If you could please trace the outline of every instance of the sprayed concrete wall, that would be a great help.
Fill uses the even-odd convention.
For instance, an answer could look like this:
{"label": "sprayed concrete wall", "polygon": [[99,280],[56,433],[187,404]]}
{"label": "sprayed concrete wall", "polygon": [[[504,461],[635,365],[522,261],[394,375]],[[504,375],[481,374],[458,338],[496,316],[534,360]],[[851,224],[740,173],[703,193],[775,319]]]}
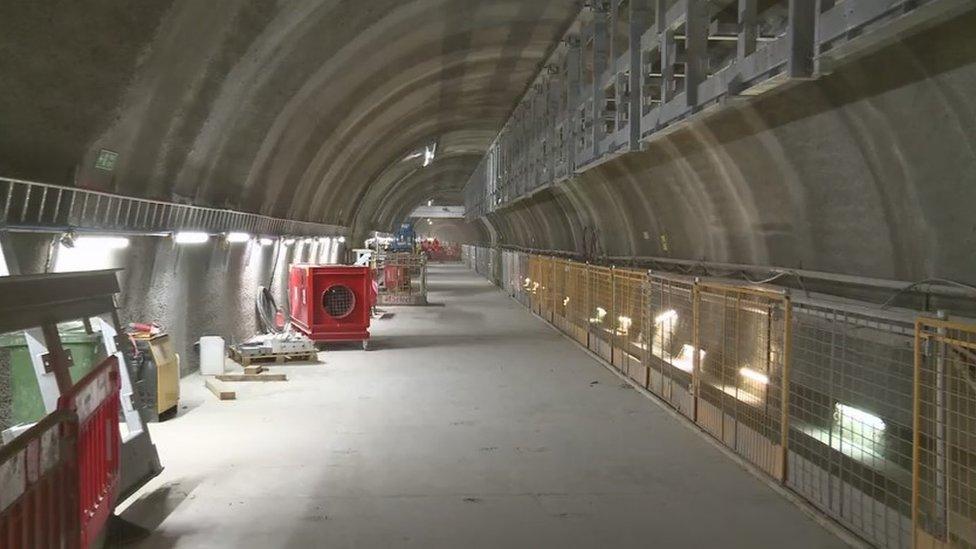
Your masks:
{"label": "sprayed concrete wall", "polygon": [[[199,369],[198,353],[194,346],[202,335],[220,335],[229,343],[240,342],[258,332],[255,310],[255,302],[260,286],[270,287],[280,307],[287,307],[287,270],[290,263],[328,261],[338,255],[335,242],[330,249],[326,244],[298,242],[290,246],[279,243],[262,247],[255,242],[232,244],[213,238],[204,245],[176,245],[170,238],[140,236],[131,238],[127,248],[113,252],[106,268],[120,268],[120,316],[123,322],[159,322],[171,336],[182,361],[183,374]],[[53,239],[52,235],[24,234],[7,234],[5,251],[11,250],[19,262],[16,273],[29,274],[54,270],[57,261],[45,262]]]}

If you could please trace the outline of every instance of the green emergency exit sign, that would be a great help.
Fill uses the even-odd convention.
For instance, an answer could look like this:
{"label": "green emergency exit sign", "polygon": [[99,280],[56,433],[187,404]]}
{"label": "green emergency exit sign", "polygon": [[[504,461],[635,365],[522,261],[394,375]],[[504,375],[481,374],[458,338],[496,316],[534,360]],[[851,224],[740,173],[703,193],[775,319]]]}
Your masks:
{"label": "green emergency exit sign", "polygon": [[105,149],[101,149],[98,154],[95,164],[95,168],[110,172],[115,170],[118,158],[118,153]]}

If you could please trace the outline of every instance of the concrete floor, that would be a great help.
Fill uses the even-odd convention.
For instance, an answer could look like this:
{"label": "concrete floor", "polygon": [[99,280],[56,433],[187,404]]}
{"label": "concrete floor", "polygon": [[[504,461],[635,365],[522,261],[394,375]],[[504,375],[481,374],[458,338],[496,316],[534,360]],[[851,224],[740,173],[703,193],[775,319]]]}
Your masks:
{"label": "concrete floor", "polygon": [[288,383],[238,384],[238,401],[216,402],[196,376],[186,379],[182,414],[151,429],[166,470],[127,503],[122,516],[154,531],[139,547],[296,547],[561,547],[840,547],[844,544],[669,414],[625,384],[576,347],[482,279],[460,267],[434,267],[430,274],[431,300],[441,306],[390,309],[395,316],[374,323],[373,350],[339,349],[322,354],[325,364],[273,368],[289,375]]}

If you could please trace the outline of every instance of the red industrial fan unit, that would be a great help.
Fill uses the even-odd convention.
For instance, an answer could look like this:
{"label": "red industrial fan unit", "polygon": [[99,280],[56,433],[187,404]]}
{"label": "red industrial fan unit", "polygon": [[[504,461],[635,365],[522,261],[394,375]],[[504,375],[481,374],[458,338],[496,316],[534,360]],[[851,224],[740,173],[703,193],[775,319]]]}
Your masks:
{"label": "red industrial fan unit", "polygon": [[367,349],[371,314],[371,269],[367,267],[332,265],[319,265],[297,264],[290,267],[289,290],[292,324],[312,340],[325,342],[362,341],[363,349]]}

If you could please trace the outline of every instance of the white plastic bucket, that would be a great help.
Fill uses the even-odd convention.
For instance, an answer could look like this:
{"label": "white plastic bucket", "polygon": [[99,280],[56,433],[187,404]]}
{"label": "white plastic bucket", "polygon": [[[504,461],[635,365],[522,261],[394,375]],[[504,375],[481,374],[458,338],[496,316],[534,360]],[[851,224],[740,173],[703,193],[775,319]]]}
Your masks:
{"label": "white plastic bucket", "polygon": [[224,373],[225,359],[225,342],[223,338],[218,336],[202,336],[199,341],[200,353],[200,370],[202,375],[219,375]]}

